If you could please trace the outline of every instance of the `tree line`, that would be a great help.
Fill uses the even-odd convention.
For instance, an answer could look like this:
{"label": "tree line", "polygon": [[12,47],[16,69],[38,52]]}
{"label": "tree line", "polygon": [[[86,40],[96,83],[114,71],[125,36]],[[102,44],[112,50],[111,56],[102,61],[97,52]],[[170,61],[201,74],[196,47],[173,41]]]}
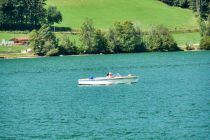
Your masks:
{"label": "tree line", "polygon": [[55,23],[55,22],[58,23],[62,21],[62,15],[60,11],[58,11],[56,7],[52,6],[51,6],[46,9],[45,10],[46,0],[0,0],[0,29],[3,30],[27,30],[38,29],[44,24],[49,24],[51,25]]}
{"label": "tree line", "polygon": [[200,28],[202,38],[200,42],[200,45],[201,49],[210,50],[210,16],[209,14],[208,19],[205,23],[204,20],[201,24],[201,30]]}
{"label": "tree line", "polygon": [[158,0],[161,1],[171,6],[177,6],[183,8],[187,8],[191,9],[195,12],[199,12],[198,13],[202,19],[207,19],[207,18],[210,13],[210,5],[209,0]]}
{"label": "tree line", "polygon": [[84,21],[81,27],[80,40],[81,44],[77,47],[76,43],[71,41],[68,36],[64,36],[61,40],[57,39],[54,33],[51,31],[49,26],[47,25],[42,26],[39,30],[32,30],[30,37],[30,44],[33,48],[35,54],[43,56],[46,55],[51,56],[58,55],[87,54],[98,54],[127,53],[141,52],[158,51],[179,51],[181,50],[178,46],[171,34],[167,28],[163,26],[158,26],[153,28],[148,34],[144,34],[139,28],[134,26],[134,25],[131,21],[117,22],[107,31],[103,31],[94,27],[92,20],[88,19]]}

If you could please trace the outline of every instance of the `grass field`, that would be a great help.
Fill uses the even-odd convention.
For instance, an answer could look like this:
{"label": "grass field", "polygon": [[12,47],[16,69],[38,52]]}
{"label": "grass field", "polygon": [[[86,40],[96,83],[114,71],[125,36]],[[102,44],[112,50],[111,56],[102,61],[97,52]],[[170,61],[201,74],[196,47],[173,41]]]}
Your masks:
{"label": "grass field", "polygon": [[63,15],[63,22],[56,26],[63,26],[75,28],[79,28],[85,19],[85,18],[89,18],[93,20],[94,24],[97,28],[106,29],[112,26],[112,24],[116,21],[132,20],[136,25],[145,30],[149,29],[152,26],[161,24],[172,29],[176,28],[187,29],[198,29],[197,19],[195,17],[192,11],[186,9],[182,9],[177,7],[171,7],[156,0],[128,0],[130,1],[122,0],[62,0],[62,2],[59,0],[48,0],[46,5],[57,6]]}
{"label": "grass field", "polygon": [[195,32],[191,33],[181,33],[173,34],[174,39],[175,39],[178,44],[178,45],[183,46],[181,45],[192,44],[199,44],[201,39],[201,36],[199,32]]}
{"label": "grass field", "polygon": [[0,53],[0,58],[19,58],[23,57],[21,58],[26,57],[26,58],[33,57],[38,57],[34,55],[35,54],[29,53],[24,53],[26,54],[20,53]]}
{"label": "grass field", "polygon": [[24,37],[29,36],[29,34],[25,34],[16,32],[0,32],[0,42],[4,39],[8,41],[9,40],[12,38],[19,37]]}
{"label": "grass field", "polygon": [[25,46],[0,46],[0,58],[12,58],[27,57],[34,57],[34,54],[32,53],[21,53],[21,50],[25,50],[29,47]]}
{"label": "grass field", "polygon": [[0,53],[21,53],[21,50],[25,50],[29,47],[23,46],[0,46]]}

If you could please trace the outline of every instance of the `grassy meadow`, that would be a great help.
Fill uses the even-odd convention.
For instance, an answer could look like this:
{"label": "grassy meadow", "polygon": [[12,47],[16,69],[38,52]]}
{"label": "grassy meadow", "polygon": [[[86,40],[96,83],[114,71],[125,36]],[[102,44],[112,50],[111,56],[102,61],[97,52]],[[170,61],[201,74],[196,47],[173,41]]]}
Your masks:
{"label": "grassy meadow", "polygon": [[199,44],[201,39],[201,36],[199,32],[194,32],[192,33],[179,33],[173,34],[173,36],[179,46],[182,46],[188,44]]}
{"label": "grassy meadow", "polygon": [[106,29],[112,26],[115,21],[119,21],[130,20],[134,22],[138,26],[144,30],[151,28],[151,26],[159,25],[161,24],[171,29],[198,29],[197,19],[195,18],[194,14],[191,10],[178,8],[179,7],[171,7],[163,3],[156,0],[131,0],[127,1],[123,0],[62,0],[62,2],[59,0],[48,0],[47,3],[48,6],[57,6],[60,11],[62,12],[63,16],[63,22],[55,26],[63,26],[75,28],[80,28],[81,25],[85,18],[89,18],[93,20],[94,24],[97,28]]}
{"label": "grassy meadow", "polygon": [[29,47],[27,46],[0,46],[0,59],[1,57],[6,58],[12,58],[27,57],[34,57],[34,54],[30,53],[21,53],[21,50],[25,50]]}
{"label": "grassy meadow", "polygon": [[10,31],[8,32],[2,32],[4,31],[0,32],[0,42],[4,39],[8,41],[9,40],[16,37],[26,37],[30,35],[27,33],[21,33],[17,32],[13,31],[15,32]]}
{"label": "grassy meadow", "polygon": [[0,58],[19,58],[23,57],[21,58],[27,57],[25,58],[34,57],[38,57],[31,53],[1,53],[0,51]]}
{"label": "grassy meadow", "polygon": [[0,46],[0,53],[21,53],[21,50],[25,50],[29,47],[25,46]]}

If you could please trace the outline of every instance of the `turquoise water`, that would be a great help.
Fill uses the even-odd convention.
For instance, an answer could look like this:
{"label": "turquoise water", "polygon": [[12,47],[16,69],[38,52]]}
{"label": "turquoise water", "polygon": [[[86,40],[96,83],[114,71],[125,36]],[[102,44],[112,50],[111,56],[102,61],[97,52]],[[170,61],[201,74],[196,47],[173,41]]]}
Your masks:
{"label": "turquoise water", "polygon": [[[210,139],[210,51],[205,51],[201,52],[191,52],[157,53],[128,54],[110,55],[86,56],[73,56],[46,58],[22,59],[0,60],[0,139],[50,139],[135,139],[196,139]],[[109,71],[126,75],[130,73],[140,76],[139,83],[129,85],[124,84],[109,86],[78,86],[76,81],[80,78],[95,76],[103,76]]]}

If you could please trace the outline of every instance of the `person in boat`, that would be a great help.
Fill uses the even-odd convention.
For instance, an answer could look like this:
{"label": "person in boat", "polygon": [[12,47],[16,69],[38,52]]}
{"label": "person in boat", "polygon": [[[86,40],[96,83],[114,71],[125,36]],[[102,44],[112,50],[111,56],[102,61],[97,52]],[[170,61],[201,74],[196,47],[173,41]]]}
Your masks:
{"label": "person in boat", "polygon": [[113,78],[113,74],[110,72],[105,76],[108,78]]}

